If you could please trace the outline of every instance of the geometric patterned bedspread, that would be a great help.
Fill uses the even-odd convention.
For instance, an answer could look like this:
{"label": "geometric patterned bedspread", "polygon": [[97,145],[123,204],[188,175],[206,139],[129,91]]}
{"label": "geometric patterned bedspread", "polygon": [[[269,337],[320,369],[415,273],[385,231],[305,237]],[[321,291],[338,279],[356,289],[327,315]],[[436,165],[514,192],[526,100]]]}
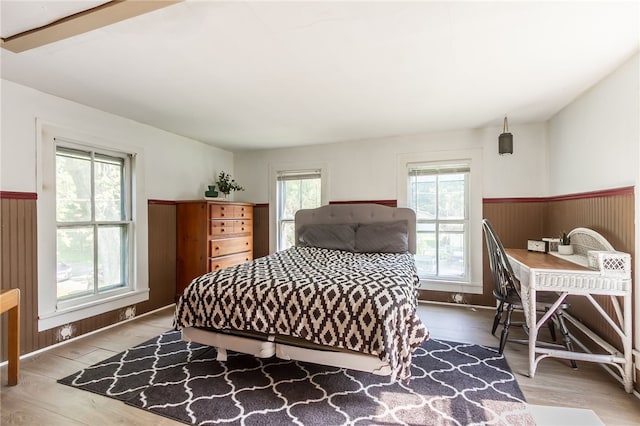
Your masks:
{"label": "geometric patterned bedspread", "polygon": [[356,253],[312,247],[293,247],[253,261],[209,273],[195,279],[185,290],[176,306],[175,328],[198,327],[258,332],[298,337],[317,344],[352,350],[377,356],[391,365],[392,377],[404,380],[410,377],[411,353],[428,338],[428,331],[416,314],[418,277],[413,255],[409,253]]}

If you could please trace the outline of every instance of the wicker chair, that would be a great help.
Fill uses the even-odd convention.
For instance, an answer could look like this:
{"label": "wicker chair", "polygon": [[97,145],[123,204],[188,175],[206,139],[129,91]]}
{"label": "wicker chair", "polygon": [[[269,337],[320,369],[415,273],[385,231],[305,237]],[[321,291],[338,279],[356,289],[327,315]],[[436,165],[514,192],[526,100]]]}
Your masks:
{"label": "wicker chair", "polygon": [[[498,305],[492,328],[492,335],[495,335],[498,325],[503,324],[498,353],[502,354],[509,335],[509,326],[514,325],[521,325],[528,332],[525,322],[511,323],[512,310],[522,308],[520,289],[520,282],[515,276],[508,260],[502,244],[490,223],[487,219],[483,219],[483,228],[488,251],[491,269],[494,281],[494,288],[493,293]],[[563,316],[563,312],[569,305],[563,302],[551,317],[551,321],[547,321],[552,340],[556,341],[555,327],[553,323],[558,323],[560,329],[563,336],[564,345],[568,351],[573,351],[572,343]],[[554,295],[542,292],[537,295],[536,311],[545,312],[554,304]],[[503,321],[502,317],[506,306],[506,315]],[[572,367],[576,368],[575,361],[571,360]]]}

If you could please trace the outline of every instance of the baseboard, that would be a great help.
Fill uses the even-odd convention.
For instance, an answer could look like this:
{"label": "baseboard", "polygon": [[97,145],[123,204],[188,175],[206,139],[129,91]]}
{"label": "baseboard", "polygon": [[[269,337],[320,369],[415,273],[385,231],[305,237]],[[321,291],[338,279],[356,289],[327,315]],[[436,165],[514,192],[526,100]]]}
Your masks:
{"label": "baseboard", "polygon": [[[106,330],[144,317],[176,305],[173,303],[136,316],[132,318],[123,320],[95,330],[86,333],[57,343],[37,350],[35,351],[20,355],[19,359],[22,360],[50,350],[86,337]],[[0,362],[0,367],[5,365],[9,362],[7,361]]]}
{"label": "baseboard", "polygon": [[485,309],[494,310],[497,308],[494,306],[488,306],[469,304],[459,303],[445,302],[437,301],[433,301],[418,299],[418,304],[428,304],[448,306],[455,307],[464,307],[476,309]]}

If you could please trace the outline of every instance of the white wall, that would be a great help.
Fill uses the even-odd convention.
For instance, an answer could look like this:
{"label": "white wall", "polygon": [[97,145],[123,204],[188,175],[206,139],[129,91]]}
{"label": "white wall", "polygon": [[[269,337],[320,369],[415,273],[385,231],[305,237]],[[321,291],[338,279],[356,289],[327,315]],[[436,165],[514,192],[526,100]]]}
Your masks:
{"label": "white wall", "polygon": [[560,195],[629,186],[636,184],[638,180],[640,133],[640,86],[639,55],[637,54],[619,68],[563,109],[548,122],[549,136],[549,195]]}
{"label": "white wall", "polygon": [[[551,195],[581,192],[629,186],[635,185],[635,248],[636,258],[632,259],[634,275],[634,294],[636,310],[640,303],[640,193],[638,187],[640,183],[640,54],[637,53],[615,71],[567,106],[549,121],[549,161],[550,191]],[[634,330],[634,343],[637,367],[640,356],[637,350],[640,339],[640,320],[636,319]]]}
{"label": "white wall", "polygon": [[208,145],[89,107],[1,79],[1,91],[2,107],[1,112],[0,189],[4,191],[37,192],[36,181],[36,119],[108,140],[125,140],[144,149],[146,195],[150,199],[172,200],[202,198],[207,183],[212,184],[218,172],[222,170],[233,173],[233,154]]}
{"label": "white wall", "polygon": [[498,136],[502,131],[501,127],[407,136],[281,149],[240,152],[235,153],[235,177],[247,190],[236,195],[236,199],[262,203],[269,203],[269,167],[273,164],[290,163],[292,168],[310,161],[327,163],[328,172],[328,201],[397,199],[397,157],[405,154],[478,148],[483,148],[483,197],[535,197],[544,196],[548,185],[546,167],[546,129],[544,124],[511,125],[510,130],[514,135],[514,155],[498,155]]}

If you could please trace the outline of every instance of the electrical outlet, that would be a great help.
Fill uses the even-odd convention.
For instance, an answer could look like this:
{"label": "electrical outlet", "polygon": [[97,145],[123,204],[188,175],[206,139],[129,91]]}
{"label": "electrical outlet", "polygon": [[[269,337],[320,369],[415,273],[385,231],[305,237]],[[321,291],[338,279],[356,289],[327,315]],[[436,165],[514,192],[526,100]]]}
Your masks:
{"label": "electrical outlet", "polygon": [[70,324],[65,324],[67,325],[62,326],[57,330],[56,335],[56,341],[59,342],[70,339],[72,337],[73,337],[76,331],[76,327],[74,325]]}
{"label": "electrical outlet", "polygon": [[120,320],[126,320],[134,318],[136,314],[136,309],[135,304],[134,306],[130,306],[128,307],[120,313]]}
{"label": "electrical outlet", "polygon": [[454,303],[462,304],[460,303],[465,303],[464,297],[462,294],[458,293],[451,295],[451,298]]}

